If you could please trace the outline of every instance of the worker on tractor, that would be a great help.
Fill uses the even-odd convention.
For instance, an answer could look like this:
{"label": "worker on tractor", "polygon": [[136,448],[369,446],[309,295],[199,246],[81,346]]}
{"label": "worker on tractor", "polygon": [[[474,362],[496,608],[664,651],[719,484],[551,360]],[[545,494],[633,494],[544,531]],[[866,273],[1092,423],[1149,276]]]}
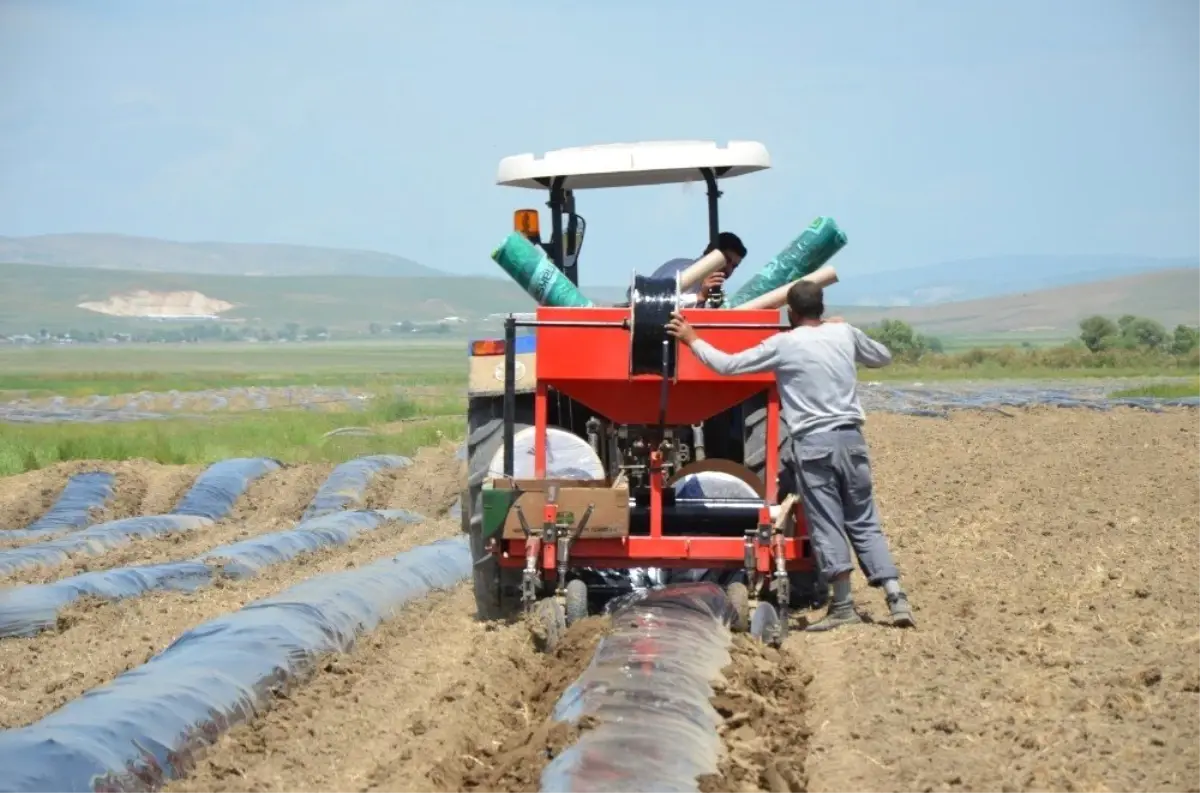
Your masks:
{"label": "worker on tractor", "polygon": [[[687,295],[694,295],[698,306],[708,301],[709,297],[722,290],[725,282],[733,273],[744,258],[747,250],[741,239],[733,232],[721,232],[715,242],[710,242],[701,255],[706,255],[715,250],[720,250],[726,259],[726,266],[710,275],[699,284],[683,291]],[[652,278],[669,278],[693,264],[695,260],[683,258],[671,259],[662,265],[651,274]]]}
{"label": "worker on tractor", "polygon": [[667,327],[669,333],[688,346],[700,362],[722,376],[774,370],[792,452],[789,465],[802,501],[809,534],[822,578],[832,583],[833,597],[826,615],[805,630],[821,631],[862,622],[852,603],[850,577],[853,567],[851,546],[871,587],[883,587],[894,625],[915,628],[912,611],[881,528],[874,497],[867,442],[860,430],[865,417],[856,393],[857,377],[856,362],[875,369],[891,362],[890,350],[839,318],[824,319],[823,288],[801,280],[788,289],[787,300],[791,331],[774,335],[754,347],[732,355],[718,350],[703,340],[680,314],[674,313]]}

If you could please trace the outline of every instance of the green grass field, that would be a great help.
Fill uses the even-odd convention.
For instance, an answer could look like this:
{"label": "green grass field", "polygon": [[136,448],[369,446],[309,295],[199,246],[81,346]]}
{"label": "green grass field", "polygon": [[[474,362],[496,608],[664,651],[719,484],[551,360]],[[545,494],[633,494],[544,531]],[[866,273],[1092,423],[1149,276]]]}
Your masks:
{"label": "green grass field", "polygon": [[[96,424],[25,425],[0,423],[0,475],[9,475],[69,460],[112,460],[145,459],[167,464],[208,463],[231,457],[268,456],[290,463],[326,461],[339,462],[360,455],[378,453],[408,454],[444,439],[459,441],[465,433],[465,418],[440,406],[422,406],[403,399],[391,399],[360,413],[321,413],[287,409],[252,413],[218,414],[203,420],[168,420]],[[370,431],[365,435],[335,432],[346,428]]]}
{"label": "green grass field", "polygon": [[[148,459],[164,463],[209,463],[229,456],[268,455],[289,462],[345,460],[355,455],[380,452],[407,453],[441,438],[460,439],[465,431],[466,348],[462,341],[412,342],[305,343],[262,345],[123,345],[87,347],[0,348],[0,400],[56,394],[75,397],[175,390],[183,392],[237,386],[344,385],[377,395],[366,411],[315,412],[291,408],[210,413],[207,418],[94,424],[66,423],[50,425],[0,424],[0,476],[74,459]],[[1140,354],[1091,354],[1071,348],[1008,350],[949,353],[862,373],[863,379],[905,381],[1065,379],[1079,377],[1192,377],[1181,386],[1173,383],[1121,392],[1117,396],[1187,396],[1200,391],[1195,358]],[[373,433],[363,437],[328,434],[343,427],[367,428]],[[420,393],[400,394],[407,385]]]}
{"label": "green grass field", "polygon": [[272,344],[105,345],[49,347],[0,347],[0,392],[22,392],[31,396],[58,394],[66,396],[110,395],[143,391],[192,391],[230,387],[304,385],[383,387],[399,385],[460,385],[465,383],[466,341],[437,341],[410,342],[380,341]]}
{"label": "green grass field", "polygon": [[[440,386],[449,389],[465,389],[466,343],[461,340],[386,341],[268,344],[223,344],[0,347],[0,397],[61,395],[74,397],[177,390],[182,392],[231,387],[303,385],[355,387],[379,392],[401,386]],[[944,354],[928,356],[917,363],[896,362],[892,366],[863,373],[863,377],[875,380],[1036,379],[1189,376],[1197,370],[1193,359],[1151,354],[1090,354],[1085,351],[1059,347],[980,349],[978,345],[956,351],[957,343]]]}
{"label": "green grass field", "polygon": [[1059,346],[1069,341],[1071,337],[1064,333],[1036,332],[1017,333],[1007,333],[949,335],[939,338],[946,353],[955,353],[973,349],[996,349],[1006,347],[1027,347],[1037,349]]}
{"label": "green grass field", "polygon": [[1188,382],[1158,383],[1134,388],[1117,390],[1109,394],[1114,398],[1146,398],[1169,399],[1192,397],[1200,397],[1200,377],[1192,377]]}

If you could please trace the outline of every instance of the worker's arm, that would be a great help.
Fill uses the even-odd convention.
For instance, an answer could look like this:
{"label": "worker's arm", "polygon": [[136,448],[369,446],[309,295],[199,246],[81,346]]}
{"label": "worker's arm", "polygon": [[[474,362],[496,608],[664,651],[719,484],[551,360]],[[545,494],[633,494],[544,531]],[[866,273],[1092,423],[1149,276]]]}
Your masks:
{"label": "worker's arm", "polygon": [[856,361],[868,368],[879,368],[890,364],[892,360],[892,355],[886,346],[872,338],[856,327],[850,326],[854,340]]}
{"label": "worker's arm", "polygon": [[777,363],[779,334],[772,336],[754,347],[735,354],[726,353],[699,339],[694,329],[678,312],[674,312],[666,327],[668,334],[690,347],[693,353],[702,364],[719,374],[732,375],[760,372],[770,369]]}
{"label": "worker's arm", "polygon": [[762,372],[774,367],[778,359],[778,343],[779,335],[774,335],[754,347],[734,354],[727,353],[717,349],[707,342],[697,338],[689,345],[696,358],[707,367],[717,373],[725,376]]}

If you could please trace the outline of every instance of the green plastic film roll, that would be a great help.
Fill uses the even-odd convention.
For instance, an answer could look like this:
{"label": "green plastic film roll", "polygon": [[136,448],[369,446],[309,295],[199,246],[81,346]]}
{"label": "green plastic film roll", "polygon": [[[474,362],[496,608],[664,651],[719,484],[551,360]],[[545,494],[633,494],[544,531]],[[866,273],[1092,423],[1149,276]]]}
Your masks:
{"label": "green plastic film roll", "polygon": [[783,250],[770,261],[746,284],[726,299],[726,306],[732,308],[811,273],[826,263],[847,243],[847,237],[832,218],[818,217]]}
{"label": "green plastic film roll", "polygon": [[539,305],[555,307],[589,307],[593,305],[550,260],[542,249],[532,243],[521,234],[513,231],[491,256]]}

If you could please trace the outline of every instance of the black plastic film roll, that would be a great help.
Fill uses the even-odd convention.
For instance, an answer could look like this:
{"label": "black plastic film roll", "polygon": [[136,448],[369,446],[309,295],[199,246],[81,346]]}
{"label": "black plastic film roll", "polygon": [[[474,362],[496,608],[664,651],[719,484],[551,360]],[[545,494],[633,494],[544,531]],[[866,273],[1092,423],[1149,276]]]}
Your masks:
{"label": "black plastic film roll", "polygon": [[666,377],[675,377],[677,343],[666,331],[666,325],[678,305],[678,290],[677,275],[661,278],[635,275],[631,291],[631,374],[664,374],[664,344],[666,349]]}

